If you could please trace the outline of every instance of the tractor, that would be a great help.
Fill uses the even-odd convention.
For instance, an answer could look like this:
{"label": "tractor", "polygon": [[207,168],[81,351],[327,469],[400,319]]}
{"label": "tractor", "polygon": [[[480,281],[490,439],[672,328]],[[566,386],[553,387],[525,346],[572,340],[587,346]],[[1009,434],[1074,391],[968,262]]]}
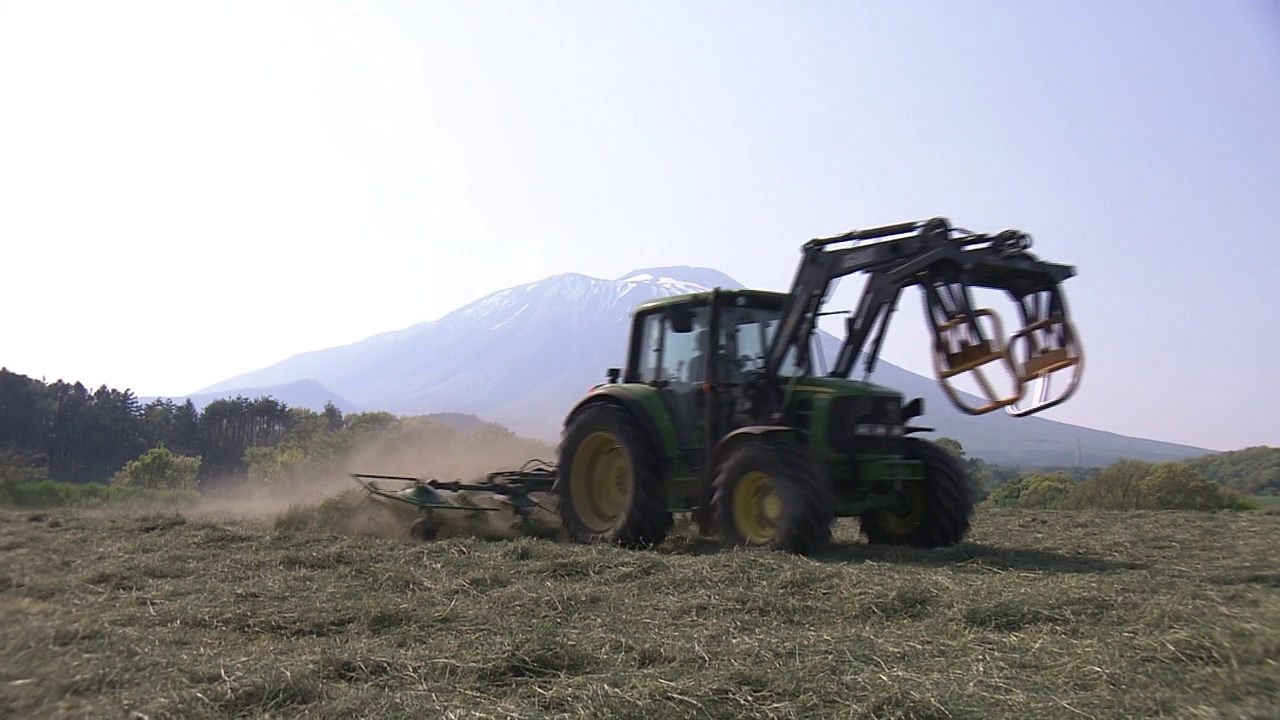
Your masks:
{"label": "tractor", "polygon": [[[1078,390],[1083,367],[1081,347],[1067,310],[1060,283],[1075,275],[1075,267],[1042,261],[1030,252],[1031,236],[1016,229],[981,235],[952,226],[944,217],[855,231],[805,242],[789,293],[724,288],[654,300],[634,308],[625,365],[612,369],[566,414],[556,466],[491,474],[485,484],[415,482],[411,502],[427,508],[451,507],[437,489],[475,489],[499,494],[519,509],[528,506],[528,492],[549,492],[568,540],[651,549],[667,539],[677,513],[689,513],[703,535],[718,535],[726,545],[810,554],[828,544],[836,518],[858,518],[867,542],[929,549],[958,544],[968,532],[975,500],[964,466],[944,448],[914,435],[932,429],[911,424],[924,413],[923,401],[868,381],[903,290],[918,285],[932,337],[933,367],[946,396],[963,412],[977,416],[1000,409],[1022,418],[1062,403]],[[860,299],[845,321],[844,339],[827,369],[819,343],[820,321],[835,283],[850,274],[866,275]],[[973,289],[1005,291],[1020,311],[1021,329],[1006,337],[996,312],[974,306]],[[383,476],[356,476],[377,494],[392,495],[374,483]],[[956,384],[963,377],[972,377],[976,393],[963,392]],[[850,378],[861,359],[864,378]],[[1005,377],[994,385],[987,372]]]}

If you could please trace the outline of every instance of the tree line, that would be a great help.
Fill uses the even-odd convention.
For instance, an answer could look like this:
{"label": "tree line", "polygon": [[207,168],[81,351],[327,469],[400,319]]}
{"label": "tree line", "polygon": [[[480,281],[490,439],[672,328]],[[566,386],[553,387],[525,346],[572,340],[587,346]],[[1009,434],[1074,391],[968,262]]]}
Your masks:
{"label": "tree line", "polygon": [[91,391],[80,383],[55,382],[48,383],[0,368],[0,459],[14,474],[21,465],[25,479],[46,479],[73,484],[104,483],[152,449],[164,448],[176,456],[200,458],[197,476],[202,485],[247,477],[249,448],[278,445],[296,425],[314,414],[333,426],[343,423],[340,411],[330,403],[323,413],[293,409],[274,399],[237,397],[213,401],[199,411],[189,398],[180,404],[164,398],[144,404],[129,390],[117,390],[103,386]]}
{"label": "tree line", "polygon": [[346,464],[355,463],[408,474],[426,466],[452,477],[472,476],[482,471],[516,467],[530,458],[549,459],[555,450],[546,443],[518,436],[502,426],[469,416],[449,416],[454,421],[475,421],[469,433],[429,416],[400,417],[382,411],[345,415],[330,402],[321,412],[289,406],[270,397],[217,399],[198,410],[189,399],[179,404],[163,398],[143,404],[131,392],[102,387],[92,392],[79,383],[47,383],[0,368],[0,505],[67,504],[67,498],[103,499],[102,484],[121,491],[215,492],[245,486],[264,490],[304,484],[341,474]]}

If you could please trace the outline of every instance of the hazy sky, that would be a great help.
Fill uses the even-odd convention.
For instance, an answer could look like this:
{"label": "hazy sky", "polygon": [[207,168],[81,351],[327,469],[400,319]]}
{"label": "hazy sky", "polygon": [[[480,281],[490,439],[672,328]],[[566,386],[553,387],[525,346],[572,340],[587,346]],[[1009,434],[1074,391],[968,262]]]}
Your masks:
{"label": "hazy sky", "polygon": [[[1117,432],[1225,449],[1280,442],[1280,346],[1274,317],[1280,302],[1280,12],[1270,0],[1082,2],[418,2],[0,2],[0,365],[31,376],[132,388],[138,395],[180,395],[304,350],[329,347],[437,317],[494,290],[569,270],[607,278],[644,266],[680,264],[715,266],[750,286],[785,290],[804,240],[854,228],[940,215],[979,231],[1016,227],[1031,232],[1043,257],[1080,267],[1067,288],[1089,367],[1079,396],[1045,416]],[[929,374],[928,346],[914,296],[902,309],[884,357]]]}

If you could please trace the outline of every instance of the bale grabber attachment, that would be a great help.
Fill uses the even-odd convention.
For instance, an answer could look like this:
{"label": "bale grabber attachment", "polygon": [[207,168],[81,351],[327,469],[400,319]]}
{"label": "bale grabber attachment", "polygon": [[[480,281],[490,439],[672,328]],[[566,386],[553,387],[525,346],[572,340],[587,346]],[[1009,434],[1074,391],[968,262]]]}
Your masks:
{"label": "bale grabber attachment", "polygon": [[[952,245],[948,258],[921,276],[927,317],[934,331],[934,369],[940,385],[956,407],[969,414],[981,414],[1002,408],[1015,417],[1029,415],[1063,403],[1077,391],[1083,368],[1083,354],[1075,330],[1068,317],[1060,282],[1076,274],[1073,267],[1041,261],[1029,253],[1030,236],[1013,230],[992,236],[954,235],[952,230],[948,239]],[[975,287],[1003,291],[1017,304],[1023,327],[1007,336],[994,309],[972,307],[971,289]],[[966,403],[952,383],[953,379],[971,372],[980,391],[980,404]],[[986,365],[1004,375],[1010,388],[1006,394],[997,389],[983,372]],[[1065,386],[1055,393],[1050,380],[1063,374],[1069,375]],[[1024,407],[1020,406],[1033,384],[1035,397]]]}
{"label": "bale grabber attachment", "polygon": [[[868,276],[858,307],[847,319],[847,337],[830,376],[847,378],[861,356],[868,376],[874,367],[889,323],[904,289],[914,286],[922,289],[926,319],[933,334],[933,366],[941,389],[959,410],[975,416],[1003,408],[1015,417],[1034,414],[1064,402],[1078,390],[1084,361],[1079,340],[1069,318],[1060,284],[1077,274],[1073,266],[1047,262],[1030,253],[1031,236],[1015,229],[983,235],[953,227],[944,217],[850,232],[808,242],[793,284],[782,332],[770,352],[769,368],[778,368],[789,351],[804,354],[821,305],[835,279],[859,272]],[[973,289],[1002,291],[1018,305],[1022,327],[1008,336],[996,310],[974,306]],[[967,399],[955,383],[962,377],[972,377],[978,390],[976,403]],[[1068,374],[1066,384],[1054,393],[1050,380]],[[1034,399],[1024,407],[1020,405],[1034,383]],[[1000,382],[988,377],[989,370],[1004,377]]]}
{"label": "bale grabber attachment", "polygon": [[[540,460],[531,460],[518,470],[487,472],[483,481],[467,482],[459,480],[447,481],[406,476],[363,473],[349,473],[371,496],[406,505],[419,509],[423,515],[411,526],[410,535],[420,539],[433,539],[446,523],[446,517],[437,513],[455,513],[475,524],[487,522],[487,516],[509,510],[516,518],[511,528],[531,532],[532,513],[534,508],[554,512],[532,496],[536,493],[551,493],[556,477],[556,469],[553,464]],[[496,504],[490,505],[473,502],[475,497],[492,499]]]}

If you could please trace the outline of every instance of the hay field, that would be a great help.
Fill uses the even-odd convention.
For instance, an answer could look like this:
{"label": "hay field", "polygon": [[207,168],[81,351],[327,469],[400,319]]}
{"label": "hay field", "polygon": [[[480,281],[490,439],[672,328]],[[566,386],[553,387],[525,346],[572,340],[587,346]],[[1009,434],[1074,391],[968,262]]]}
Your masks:
{"label": "hay field", "polygon": [[818,558],[722,551],[683,528],[662,549],[646,552],[566,545],[530,536],[499,540],[459,536],[423,543],[406,540],[402,521],[371,506],[333,505],[250,519],[195,511],[163,514],[75,511],[0,513],[0,714],[8,717],[615,718],[1257,718],[1280,716],[1280,512],[1190,513],[980,511],[969,543],[940,553],[872,548],[858,542],[855,523],[840,524],[832,551]]}

